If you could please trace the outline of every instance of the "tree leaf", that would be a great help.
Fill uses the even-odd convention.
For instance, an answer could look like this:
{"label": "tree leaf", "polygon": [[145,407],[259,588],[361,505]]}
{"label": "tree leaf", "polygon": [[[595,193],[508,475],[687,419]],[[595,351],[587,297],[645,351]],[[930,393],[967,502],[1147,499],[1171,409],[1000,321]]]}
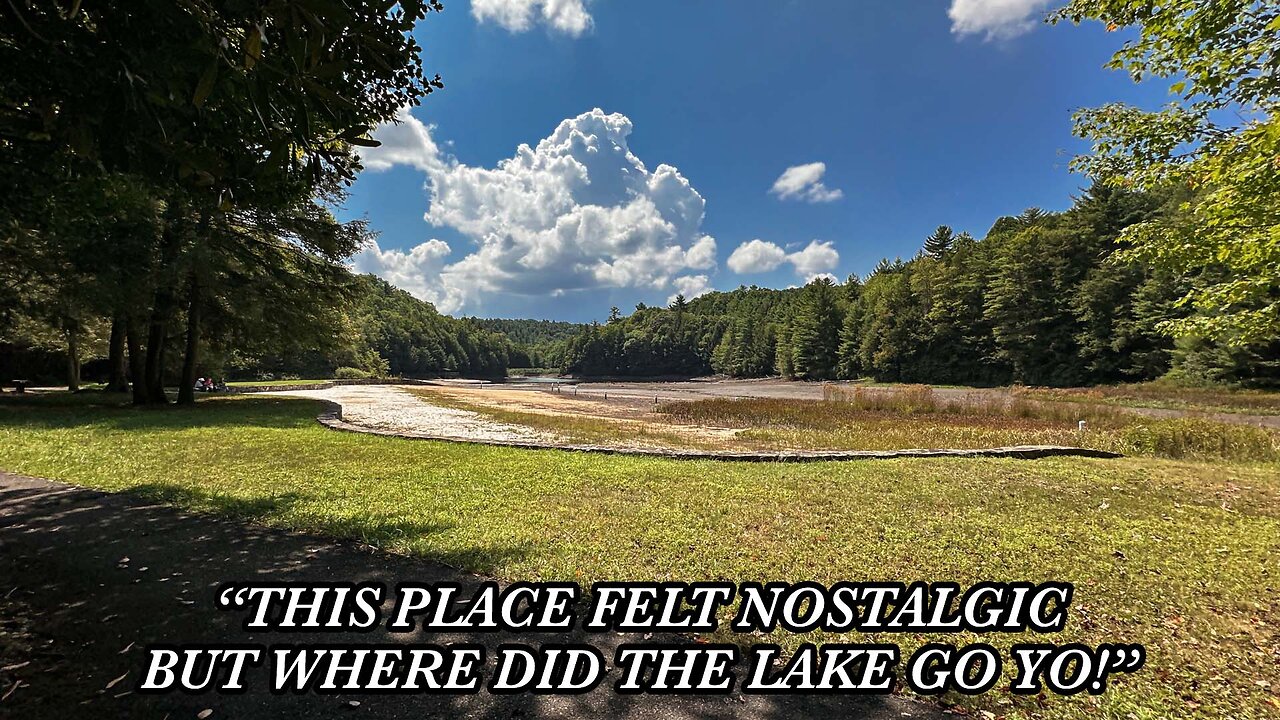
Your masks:
{"label": "tree leaf", "polygon": [[217,78],[217,69],[218,64],[216,60],[209,65],[209,67],[202,76],[193,96],[192,100],[194,107],[201,108],[211,93]]}

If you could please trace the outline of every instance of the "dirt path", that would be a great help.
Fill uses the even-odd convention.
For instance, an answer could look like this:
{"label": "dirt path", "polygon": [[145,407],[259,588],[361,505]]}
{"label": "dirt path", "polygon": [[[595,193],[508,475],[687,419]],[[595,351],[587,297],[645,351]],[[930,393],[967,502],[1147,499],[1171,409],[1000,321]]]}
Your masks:
{"label": "dirt path", "polygon": [[[151,644],[226,643],[375,644],[406,641],[378,631],[351,637],[299,633],[248,636],[240,629],[241,617],[214,609],[214,592],[223,582],[252,579],[264,582],[367,581],[388,583],[453,581],[472,587],[481,579],[429,561],[387,555],[355,545],[302,534],[276,531],[212,517],[188,515],[137,494],[107,494],[0,472],[0,697],[0,718],[166,718],[188,720],[209,709],[209,720],[236,718],[554,718],[718,719],[851,718],[878,720],[945,717],[936,707],[900,697],[629,697],[613,694],[616,668],[596,692],[574,697],[493,696],[486,692],[457,698],[432,695],[270,695],[261,676],[250,676],[246,694],[141,696],[134,691],[145,668],[144,647]],[[500,643],[594,642],[610,659],[621,638],[614,634],[589,636],[577,630],[564,635],[485,633],[465,637],[465,641],[483,644],[491,655]],[[444,644],[461,638],[417,633],[409,642]],[[680,637],[654,637],[652,641],[688,642]],[[174,488],[155,487],[152,493],[177,492]]]}

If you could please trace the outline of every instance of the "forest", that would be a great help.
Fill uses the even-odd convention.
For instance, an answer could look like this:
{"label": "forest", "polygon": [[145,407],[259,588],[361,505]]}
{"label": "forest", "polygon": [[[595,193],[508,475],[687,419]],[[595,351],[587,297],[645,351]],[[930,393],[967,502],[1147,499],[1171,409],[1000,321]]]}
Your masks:
{"label": "forest", "polygon": [[1048,213],[1035,209],[998,219],[980,240],[942,225],[924,241],[912,260],[884,260],[865,279],[853,276],[840,285],[821,277],[802,288],[776,290],[748,286],[687,301],[678,296],[669,308],[638,307],[632,315],[586,328],[562,347],[564,371],[590,376],[690,376],[714,373],[745,378],[777,375],[810,380],[873,378],[878,381],[942,384],[1071,386],[1152,380],[1168,376],[1183,382],[1270,386],[1280,383],[1280,338],[1230,344],[1192,335],[1174,339],[1166,324],[1193,316],[1197,312],[1182,301],[1193,281],[1124,254],[1123,231],[1162,217],[1181,202],[1177,194],[1124,191],[1095,183],[1064,213]]}
{"label": "forest", "polygon": [[[10,3],[0,11],[0,233],[0,381],[42,380],[56,374],[75,390],[86,367],[141,405],[166,404],[176,383],[179,403],[194,403],[193,380],[200,374],[250,378],[300,374],[501,376],[509,366],[557,367],[584,376],[779,375],[809,380],[851,378],[934,383],[1076,385],[1162,378],[1259,386],[1280,383],[1280,130],[1274,111],[1280,88],[1274,44],[1280,12],[1270,4],[1231,0],[1206,17],[1191,0],[1158,6],[1078,0],[1051,15],[1051,22],[1098,20],[1139,30],[1107,64],[1139,80],[1166,79],[1174,101],[1155,112],[1115,102],[1075,113],[1075,133],[1092,147],[1072,165],[1092,185],[1063,213],[1032,210],[997,220],[981,239],[940,226],[912,259],[885,261],[865,277],[819,278],[798,289],[741,288],[623,315],[614,307],[603,324],[453,319],[376,279],[354,277],[345,262],[373,236],[364,220],[341,221],[333,214],[362,168],[358,148],[378,145],[371,132],[445,86],[425,69],[413,29],[443,5],[435,0],[331,3],[324,0],[190,6],[159,0],[135,0],[127,14],[104,2]],[[1223,50],[1200,58],[1201,46]]]}
{"label": "forest", "polygon": [[158,0],[139,0],[123,13],[109,3],[10,3],[0,16],[0,247],[0,371],[3,381],[61,382],[77,390],[83,372],[106,381],[108,391],[132,391],[136,405],[167,404],[175,384],[179,403],[194,403],[193,382],[197,375],[252,379],[293,375],[505,375],[511,345],[501,334],[452,318],[375,278],[353,276],[345,261],[372,237],[364,220],[342,222],[333,214],[362,168],[358,148],[379,145],[370,132],[444,86],[440,78],[425,72],[413,28],[443,6],[435,0],[399,2],[392,13],[382,2],[316,2],[189,5]]}

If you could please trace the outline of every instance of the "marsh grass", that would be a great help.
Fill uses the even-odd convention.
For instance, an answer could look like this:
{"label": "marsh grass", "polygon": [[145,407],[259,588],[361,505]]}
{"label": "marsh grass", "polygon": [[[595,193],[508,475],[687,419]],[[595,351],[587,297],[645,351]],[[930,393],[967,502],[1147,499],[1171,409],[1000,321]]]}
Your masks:
{"label": "marsh grass", "polygon": [[[1020,397],[993,397],[986,393],[965,397],[941,397],[927,386],[876,388],[825,386],[823,401],[719,398],[669,403],[657,408],[677,422],[740,428],[739,439],[764,445],[811,449],[981,448],[1014,445],[1068,445],[1141,456],[1177,459],[1220,459],[1267,462],[1280,460],[1280,431],[1195,418],[1161,419],[1138,416],[1115,407],[1042,402]],[[1079,421],[1084,420],[1086,430],[1080,432]]]}
{"label": "marsh grass", "polygon": [[[1280,556],[1280,475],[1275,464],[1179,462],[1141,458],[1094,460],[923,459],[802,465],[688,462],[486,447],[332,432],[314,422],[321,404],[282,397],[203,398],[195,407],[142,410],[43,398],[0,405],[0,468],[117,492],[131,492],[193,510],[356,540],[508,579],[594,581],[938,581],[1069,581],[1077,588],[1065,632],[1059,635],[772,636],[790,651],[803,642],[892,642],[908,655],[925,642],[991,642],[1002,650],[1017,642],[1145,643],[1148,667],[1115,683],[1103,696],[1019,698],[1000,690],[968,701],[972,714],[1022,720],[1109,718],[1275,718],[1280,674],[1273,652],[1280,615],[1275,589],[1276,558]],[[760,638],[720,635],[716,641],[760,642]]]}
{"label": "marsh grass", "polygon": [[1205,412],[1234,413],[1265,415],[1280,415],[1280,392],[1212,387],[1187,387],[1168,382],[1156,382],[1066,389],[1026,387],[1013,387],[1010,392],[1020,398],[1046,401],[1187,410]]}

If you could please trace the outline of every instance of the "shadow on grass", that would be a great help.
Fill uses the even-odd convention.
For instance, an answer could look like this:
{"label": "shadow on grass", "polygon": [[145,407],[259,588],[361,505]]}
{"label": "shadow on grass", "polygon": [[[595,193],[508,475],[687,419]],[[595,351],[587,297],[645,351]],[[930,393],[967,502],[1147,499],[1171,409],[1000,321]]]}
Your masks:
{"label": "shadow on grass", "polygon": [[[206,503],[246,517],[283,512],[306,500],[305,493],[240,499],[158,483],[117,495],[10,477],[0,484],[0,541],[7,561],[0,563],[0,588],[7,589],[0,619],[27,627],[48,646],[27,651],[11,665],[23,683],[3,707],[15,717],[86,717],[83,699],[92,698],[94,717],[194,717],[216,707],[216,717],[261,717],[311,719],[351,713],[358,704],[359,716],[370,719],[471,717],[495,720],[511,718],[752,718],[763,720],[790,718],[942,718],[935,707],[882,697],[637,697],[616,695],[610,688],[617,676],[611,673],[598,691],[575,697],[498,696],[485,692],[460,697],[423,693],[393,696],[356,693],[340,696],[270,694],[261,675],[254,675],[243,694],[190,696],[179,693],[146,696],[130,691],[143,676],[146,647],[157,644],[285,643],[442,644],[464,641],[481,644],[491,656],[502,643],[590,642],[611,658],[620,643],[638,641],[615,633],[589,634],[580,626],[552,636],[533,632],[439,633],[420,629],[408,635],[388,633],[382,624],[365,633],[245,633],[246,612],[216,610],[217,591],[225,582],[377,582],[393,586],[401,582],[459,582],[468,594],[480,579],[434,562],[379,553],[348,543],[179,512],[155,501]],[[426,532],[443,525],[390,523],[378,532]],[[690,642],[680,636],[660,636],[652,642]],[[493,554],[494,548],[469,548],[465,553]]]}
{"label": "shadow on grass", "polygon": [[205,427],[246,427],[287,429],[314,425],[315,418],[325,406],[321,403],[295,398],[228,396],[199,399],[195,406],[178,406],[134,407],[126,395],[88,391],[80,393],[6,393],[0,396],[0,427],[25,427],[37,429],[67,429],[92,425],[109,429],[140,430],[183,429]]}
{"label": "shadow on grass", "polygon": [[[333,538],[358,542],[375,548],[394,551],[413,547],[431,536],[455,530],[457,523],[412,520],[369,513],[348,517],[312,515],[301,521],[290,515],[294,510],[315,500],[313,496],[298,492],[249,497],[239,497],[176,484],[148,483],[123,491],[121,495],[198,512],[271,526],[295,528]],[[451,567],[491,574],[527,558],[533,548],[527,544],[508,546],[474,544],[446,552],[438,550],[415,554]]]}

